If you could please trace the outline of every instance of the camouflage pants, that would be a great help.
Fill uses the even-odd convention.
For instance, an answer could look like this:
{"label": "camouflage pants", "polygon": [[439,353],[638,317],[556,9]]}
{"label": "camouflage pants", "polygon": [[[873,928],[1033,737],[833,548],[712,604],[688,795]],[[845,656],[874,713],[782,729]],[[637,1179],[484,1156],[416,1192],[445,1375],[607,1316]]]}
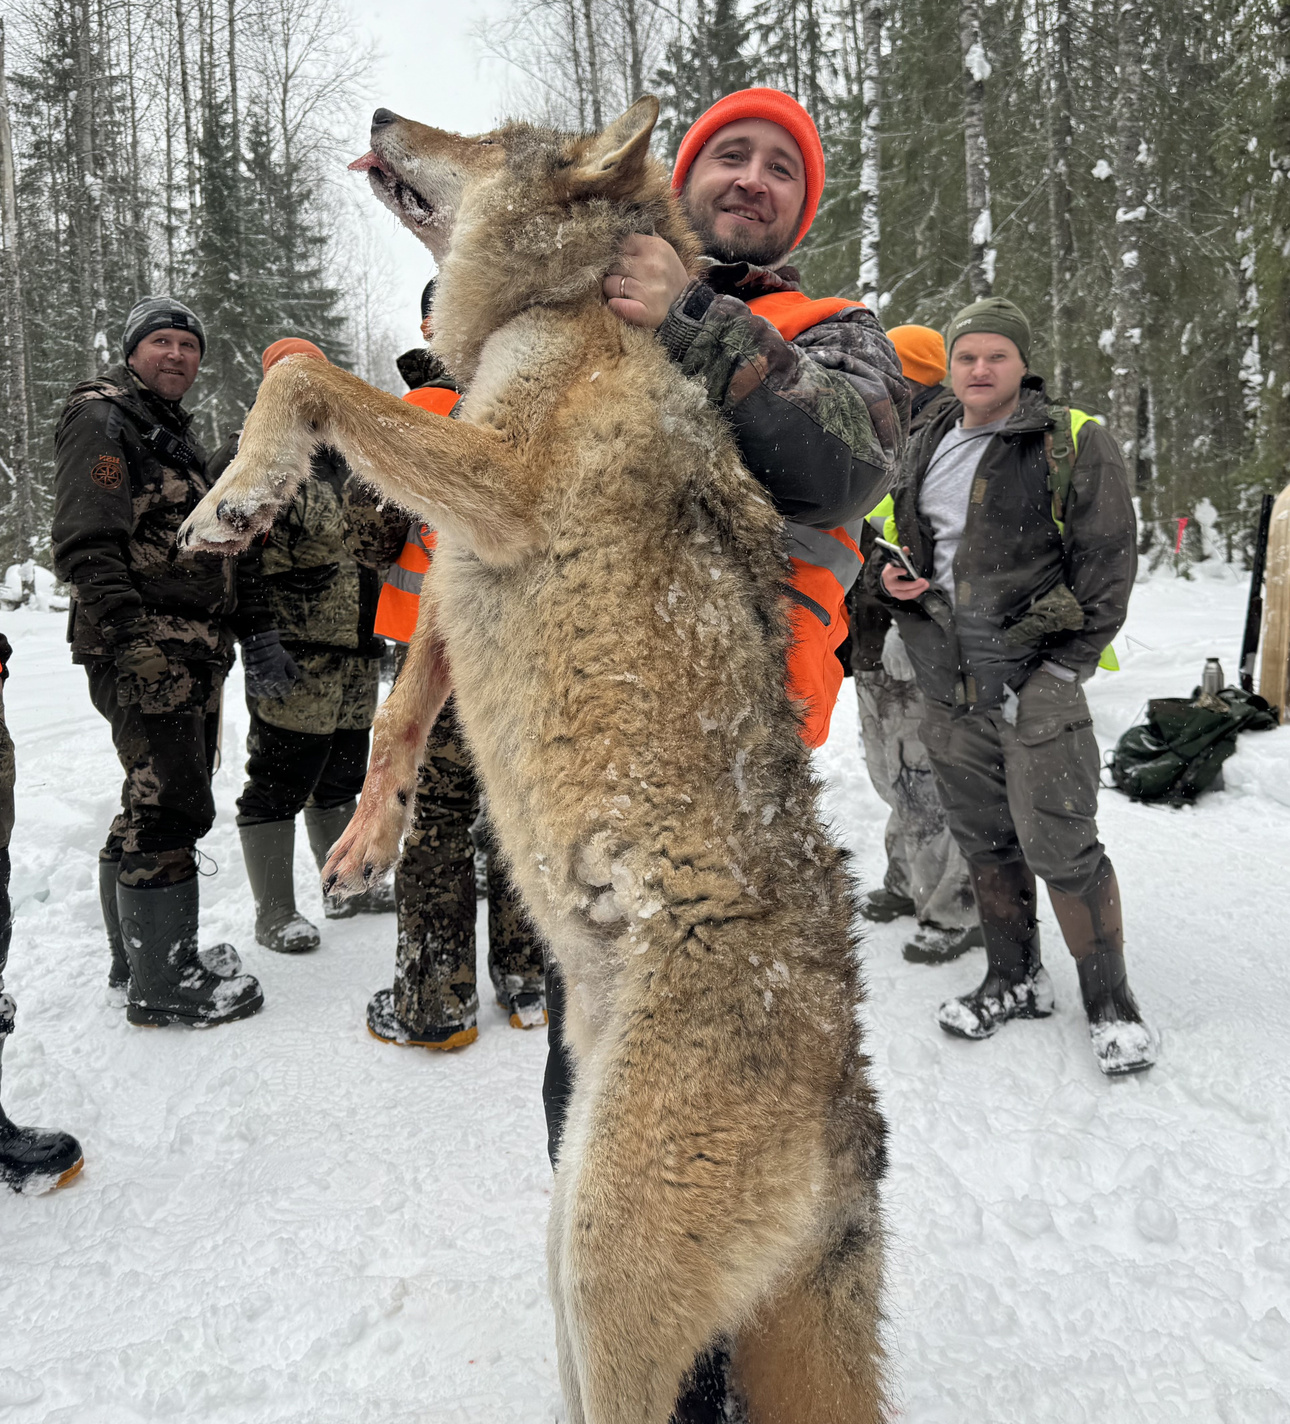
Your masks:
{"label": "camouflage pants", "polygon": [[920,729],[925,703],[914,681],[897,679],[881,668],[854,673],[865,760],[872,786],[891,810],[884,837],[889,865],[883,882],[889,891],[912,898],[918,922],[948,929],[966,928],[977,919],[966,863],[948,827]]}
{"label": "camouflage pants", "polygon": [[110,724],[114,745],[125,775],[121,811],[114,819],[99,859],[121,861],[122,884],[158,886],[187,880],[196,873],[195,843],[208,832],[216,815],[211,785],[218,740],[220,696],[225,672],[221,663],[193,662],[178,664],[182,675],[170,678],[163,693],[145,704],[120,705],[117,694],[117,671],[112,661],[96,659],[85,661],[92,703]]}
{"label": "camouflage pants", "polygon": [[[414,1029],[472,1023],[477,1013],[474,848],[469,828],[480,812],[480,798],[473,768],[449,701],[431,734],[419,775],[412,826],[394,879],[399,923],[393,1006],[401,1022]],[[544,976],[542,946],[496,852],[488,855],[489,973],[496,991],[518,992],[542,987]]]}
{"label": "camouflage pants", "polygon": [[363,658],[342,650],[306,648],[289,642],[284,645],[300,672],[300,678],[283,698],[248,698],[248,704],[262,722],[285,730],[316,735],[329,735],[338,730],[365,731],[372,727],[379,695],[380,660]]}

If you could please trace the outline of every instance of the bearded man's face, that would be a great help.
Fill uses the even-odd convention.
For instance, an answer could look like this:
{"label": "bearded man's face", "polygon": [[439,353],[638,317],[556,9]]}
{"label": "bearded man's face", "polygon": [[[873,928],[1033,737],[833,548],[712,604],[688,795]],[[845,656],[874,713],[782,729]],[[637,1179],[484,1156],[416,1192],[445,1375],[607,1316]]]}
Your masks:
{"label": "bearded man's face", "polygon": [[744,261],[766,267],[783,259],[793,246],[806,198],[805,166],[797,143],[785,129],[766,119],[745,119],[726,125],[710,138],[695,159],[686,180],[683,198],[685,209],[708,254],[724,262]]}

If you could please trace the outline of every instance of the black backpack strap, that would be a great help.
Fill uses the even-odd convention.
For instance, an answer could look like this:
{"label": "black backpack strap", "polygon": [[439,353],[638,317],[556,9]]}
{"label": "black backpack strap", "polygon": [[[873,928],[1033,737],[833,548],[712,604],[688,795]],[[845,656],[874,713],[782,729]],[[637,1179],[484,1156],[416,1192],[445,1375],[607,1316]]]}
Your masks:
{"label": "black backpack strap", "polygon": [[1052,405],[1047,412],[1053,427],[1044,435],[1044,445],[1048,471],[1048,486],[1051,497],[1052,517],[1059,527],[1063,527],[1066,502],[1072,480],[1076,451],[1070,407]]}

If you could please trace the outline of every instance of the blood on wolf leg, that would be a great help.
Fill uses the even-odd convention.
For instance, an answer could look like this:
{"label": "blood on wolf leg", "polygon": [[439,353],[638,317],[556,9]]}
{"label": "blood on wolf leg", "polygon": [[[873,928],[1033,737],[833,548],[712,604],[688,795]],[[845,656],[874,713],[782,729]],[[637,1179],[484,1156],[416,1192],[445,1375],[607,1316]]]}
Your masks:
{"label": "blood on wolf leg", "polygon": [[373,727],[373,747],[358,809],[330,854],[322,873],[324,892],[342,897],[363,891],[382,877],[395,861],[412,812],[418,766],[430,731],[451,692],[451,677],[444,650],[435,628],[433,598],[423,593],[416,628],[395,687],[378,712]]}

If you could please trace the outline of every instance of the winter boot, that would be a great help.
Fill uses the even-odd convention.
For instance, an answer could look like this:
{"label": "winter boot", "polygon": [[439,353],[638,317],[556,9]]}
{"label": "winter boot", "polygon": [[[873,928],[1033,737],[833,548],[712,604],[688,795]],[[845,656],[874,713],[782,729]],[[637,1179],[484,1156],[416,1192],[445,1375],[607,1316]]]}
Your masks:
{"label": "winter boot", "polygon": [[116,894],[116,889],[120,863],[119,858],[109,859],[99,859],[99,889],[101,910],[111,955],[108,980],[109,989],[123,991],[129,986],[129,965],[122,940]]}
{"label": "winter boot", "polygon": [[919,925],[913,938],[905,944],[902,953],[907,961],[926,964],[939,964],[949,962],[960,957],[971,949],[982,946],[984,941],[980,926],[976,924],[964,928],[952,929],[929,923]]}
{"label": "winter boot", "polygon": [[296,822],[292,819],[239,826],[243,856],[256,907],[255,937],[259,944],[275,952],[294,954],[310,952],[320,947],[319,931],[297,911],[294,896],[293,861]]}
{"label": "winter boot", "polygon": [[[67,1133],[14,1125],[0,1107],[0,1183],[19,1193],[34,1195],[62,1186],[76,1176],[83,1166],[82,1149],[76,1139]],[[0,992],[0,1055],[13,1022],[11,998]]]}
{"label": "winter boot", "polygon": [[883,886],[864,896],[859,905],[859,914],[872,923],[888,923],[902,917],[915,915],[914,901],[908,896],[894,892]]}
{"label": "winter boot", "polygon": [[990,1037],[1009,1019],[1048,1017],[1055,1009],[1052,984],[1040,960],[1034,877],[1020,860],[998,864],[969,864],[987,958],[987,973],[981,984],[970,994],[945,1001],[937,1012],[941,1029],[954,1036],[978,1040]]}
{"label": "winter boot", "polygon": [[419,1029],[413,1028],[400,1020],[395,1009],[393,989],[382,989],[373,996],[367,1007],[367,1025],[372,1036],[385,1042],[443,1050],[449,1050],[467,1046],[478,1038],[477,1025],[473,1018],[465,1024],[447,1025],[433,1025]]}
{"label": "winter boot", "polygon": [[[332,846],[344,832],[357,808],[356,801],[352,800],[335,807],[305,806],[304,817],[310,847],[320,872],[326,863]],[[361,913],[392,913],[395,909],[393,882],[389,879],[346,899],[324,895],[324,911],[326,919],[346,919]]]}
{"label": "winter boot", "polygon": [[1123,949],[1122,917],[1117,878],[1109,860],[1105,860],[1091,888],[1082,897],[1050,889],[1050,899],[1067,943],[1076,960],[1083,1001],[1087,1013],[1093,1050],[1099,1069],[1106,1075],[1115,1076],[1144,1071],[1156,1061],[1157,1047],[1154,1034],[1143,1020],[1127,980]]}
{"label": "winter boot", "polygon": [[547,1026],[548,1019],[544,986],[524,988],[518,980],[518,976],[507,976],[518,981],[516,985],[504,984],[497,987],[497,1003],[508,1015],[510,1026],[519,1029],[528,1029]]}
{"label": "winter boot", "polygon": [[263,1006],[261,987],[254,977],[242,973],[238,952],[225,943],[204,951],[197,948],[199,887],[195,876],[175,884],[139,888],[118,883],[118,906],[126,952],[131,971],[126,1019],[135,1025],[158,1026],[173,1024],[211,1026],[251,1016]]}

